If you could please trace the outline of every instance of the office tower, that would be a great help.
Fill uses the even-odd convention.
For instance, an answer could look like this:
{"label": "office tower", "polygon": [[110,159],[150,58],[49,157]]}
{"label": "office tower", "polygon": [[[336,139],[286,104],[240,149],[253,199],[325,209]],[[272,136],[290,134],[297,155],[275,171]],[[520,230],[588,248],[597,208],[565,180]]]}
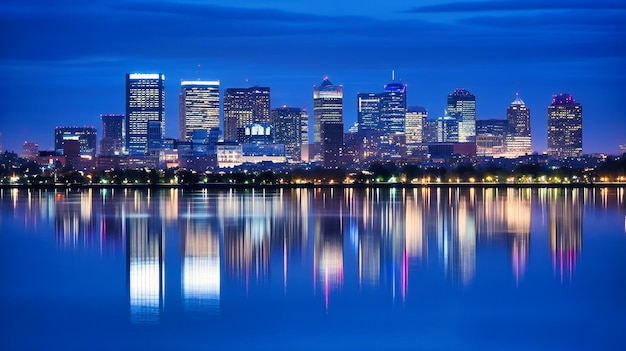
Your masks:
{"label": "office tower", "polygon": [[244,127],[253,123],[269,123],[270,117],[270,87],[260,87],[257,86],[249,88],[230,88],[226,89],[224,97],[224,140],[238,140],[238,134],[242,133]]}
{"label": "office tower", "polygon": [[437,142],[444,143],[455,143],[459,142],[459,133],[460,123],[458,119],[451,115],[446,112],[445,115],[438,117],[437,122]]}
{"label": "office tower", "polygon": [[90,126],[86,127],[67,127],[57,126],[55,129],[55,151],[60,155],[65,154],[66,144],[69,143],[77,143],[79,148],[79,155],[93,158],[96,154],[96,143],[97,133],[95,128]]}
{"label": "office tower", "polygon": [[182,81],[180,94],[179,109],[180,134],[179,139],[182,141],[190,141],[195,131],[199,130],[203,130],[209,133],[210,129],[219,129],[219,123],[220,104],[219,87],[219,81]]}
{"label": "office tower", "polygon": [[548,155],[559,158],[568,157],[577,157],[582,155],[582,108],[581,104],[576,102],[573,96],[569,94],[561,94],[553,96],[552,104],[548,108]]}
{"label": "office tower", "polygon": [[505,138],[508,128],[508,124],[507,120],[501,119],[488,119],[486,120],[476,120],[476,147],[477,155],[481,156],[496,157],[501,157],[505,155]]}
{"label": "office tower", "polygon": [[508,157],[517,157],[532,153],[530,121],[530,111],[522,99],[516,93],[516,98],[507,109],[507,116],[508,126],[505,139],[506,153]]}
{"label": "office tower", "polygon": [[447,109],[450,116],[455,117],[458,121],[458,142],[473,142],[476,134],[476,98],[468,91],[458,87],[452,94],[448,95],[447,102]]}
{"label": "office tower", "polygon": [[386,134],[403,133],[406,114],[406,85],[398,83],[385,84],[383,93],[380,94],[380,120],[379,129]]}
{"label": "office tower", "polygon": [[424,122],[428,116],[428,110],[423,107],[414,106],[416,107],[409,107],[406,114],[406,119],[404,132],[406,136],[406,144],[421,144],[423,141],[423,134]]}
{"label": "office tower", "polygon": [[422,143],[434,143],[438,142],[438,121],[435,119],[427,119],[423,121],[422,133],[423,131],[422,138]]}
{"label": "office tower", "polygon": [[[315,158],[321,160],[326,152],[325,147],[331,148],[335,148],[339,143],[343,144],[343,131],[337,134],[337,127],[330,127],[325,129],[334,135],[341,134],[341,140],[331,140],[331,138],[323,135],[324,130],[323,126],[326,124],[340,125],[343,129],[343,85],[334,86],[326,76],[323,81],[319,86],[315,85],[313,94],[314,102],[314,141],[316,149]],[[329,154],[334,154],[339,150],[329,150]],[[325,146],[324,144],[324,140],[331,143]]]}
{"label": "office tower", "polygon": [[145,155],[149,153],[149,145],[154,145],[161,142],[158,140],[149,140],[149,122],[157,122],[161,131],[157,134],[152,134],[153,137],[157,135],[162,139],[165,134],[165,105],[164,74],[152,74],[130,73],[126,75],[126,151],[131,155]]}
{"label": "office tower", "polygon": [[487,119],[483,120],[476,120],[476,135],[483,134],[498,135],[504,137],[507,131],[508,125],[507,120],[501,119]]}
{"label": "office tower", "polygon": [[39,155],[39,144],[37,143],[25,141],[22,148],[22,152],[19,156],[26,159],[32,160],[36,159]]}
{"label": "office tower", "polygon": [[380,121],[380,95],[373,93],[358,93],[357,98],[358,116],[357,114],[358,130],[359,132],[375,130],[378,130]]}
{"label": "office tower", "polygon": [[301,113],[301,144],[308,147],[309,141],[309,115],[307,110],[302,108]]}
{"label": "office tower", "polygon": [[100,155],[106,156],[121,155],[124,150],[124,143],[125,139],[124,134],[124,122],[125,116],[122,114],[101,114],[102,128],[102,137],[100,141]]}
{"label": "office tower", "polygon": [[272,124],[274,127],[274,142],[278,144],[285,144],[285,150],[288,161],[298,162],[301,160],[302,132],[302,109],[283,106],[284,107],[272,109]]}

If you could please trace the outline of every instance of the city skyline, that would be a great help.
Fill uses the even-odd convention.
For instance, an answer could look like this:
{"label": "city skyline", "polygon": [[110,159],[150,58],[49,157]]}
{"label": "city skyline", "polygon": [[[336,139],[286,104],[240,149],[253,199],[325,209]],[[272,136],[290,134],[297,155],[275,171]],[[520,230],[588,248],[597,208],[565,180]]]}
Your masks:
{"label": "city skyline", "polygon": [[[476,96],[476,119],[506,118],[506,110],[515,92],[519,92],[530,109],[534,151],[547,151],[547,107],[554,94],[569,93],[585,106],[583,153],[605,152],[617,153],[624,140],[626,121],[616,100],[626,81],[625,6],[618,1],[558,1],[547,4],[533,0],[522,5],[508,1],[473,2],[425,1],[418,7],[410,1],[362,6],[356,2],[310,4],[302,1],[256,3],[249,1],[234,1],[223,7],[216,1],[181,3],[173,1],[114,3],[96,1],[86,4],[63,0],[51,8],[45,2],[25,4],[10,0],[3,3],[0,19],[7,33],[0,56],[0,89],[4,95],[0,104],[0,130],[3,136],[3,149],[18,151],[24,141],[38,142],[42,150],[54,147],[50,132],[57,125],[100,126],[99,115],[124,113],[123,72],[163,72],[166,76],[166,137],[176,137],[180,81],[197,79],[220,80],[222,87],[252,86],[257,85],[272,87],[272,108],[285,105],[313,110],[310,95],[311,86],[327,74],[333,82],[344,86],[344,131],[357,120],[357,92],[377,92],[391,80],[391,71],[395,69],[396,80],[407,85],[407,106],[423,106],[433,113],[446,107],[446,96],[457,87],[465,88]],[[143,27],[159,29],[135,32],[130,29]],[[39,89],[35,82],[45,81],[47,89]],[[116,26],[107,25],[109,20],[116,21]]]}

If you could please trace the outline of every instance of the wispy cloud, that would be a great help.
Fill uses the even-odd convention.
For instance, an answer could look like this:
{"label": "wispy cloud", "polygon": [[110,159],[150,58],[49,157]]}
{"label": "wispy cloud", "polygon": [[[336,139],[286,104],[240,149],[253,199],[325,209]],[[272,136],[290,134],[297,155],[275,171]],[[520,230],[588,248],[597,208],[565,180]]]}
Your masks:
{"label": "wispy cloud", "polygon": [[539,10],[570,10],[574,9],[579,10],[626,10],[626,2],[619,0],[601,0],[597,1],[579,0],[559,0],[553,1],[535,0],[517,1],[506,0],[502,1],[480,1],[454,2],[414,7],[406,12],[424,13],[445,12],[474,12],[497,11],[518,11],[522,10],[526,11]]}

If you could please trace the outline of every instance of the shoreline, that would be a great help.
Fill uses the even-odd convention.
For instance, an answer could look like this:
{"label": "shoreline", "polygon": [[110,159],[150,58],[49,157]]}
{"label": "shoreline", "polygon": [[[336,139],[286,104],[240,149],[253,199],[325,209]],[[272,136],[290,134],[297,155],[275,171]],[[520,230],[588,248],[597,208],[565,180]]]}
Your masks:
{"label": "shoreline", "polygon": [[434,183],[416,184],[394,183],[381,183],[365,184],[361,183],[347,184],[248,184],[215,183],[197,184],[52,184],[34,185],[12,184],[0,184],[0,189],[70,189],[74,190],[87,189],[193,189],[203,190],[204,189],[317,189],[378,189],[376,188],[388,189],[397,188],[402,189],[425,188],[529,188],[533,189],[548,188],[613,188],[626,187],[626,182],[579,183],[466,183]]}

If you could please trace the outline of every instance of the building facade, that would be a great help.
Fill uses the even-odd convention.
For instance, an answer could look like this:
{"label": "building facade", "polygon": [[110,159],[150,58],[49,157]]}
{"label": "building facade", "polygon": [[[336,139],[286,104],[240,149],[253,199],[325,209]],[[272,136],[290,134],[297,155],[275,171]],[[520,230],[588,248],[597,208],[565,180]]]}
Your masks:
{"label": "building facade", "polygon": [[238,136],[242,135],[242,131],[245,126],[255,123],[269,123],[270,119],[270,87],[260,87],[256,86],[249,88],[227,88],[224,95],[224,139],[233,141],[238,140]]}
{"label": "building facade", "polygon": [[179,139],[182,141],[190,141],[196,130],[204,130],[208,134],[211,129],[219,129],[220,100],[219,85],[220,81],[181,81],[181,87],[179,109],[180,132]]}
{"label": "building facade", "polygon": [[122,114],[101,114],[102,128],[102,137],[100,141],[100,150],[99,154],[105,156],[121,155],[124,153],[125,135],[125,116]]}
{"label": "building facade", "polygon": [[285,151],[288,161],[295,162],[301,162],[302,142],[302,109],[284,106],[283,107],[273,109],[271,114],[272,118],[272,124],[275,130],[274,137],[275,144],[276,143],[285,145]]}
{"label": "building facade", "polygon": [[561,94],[553,96],[552,104],[548,108],[548,154],[553,157],[559,158],[570,157],[578,157],[582,155],[582,108],[581,104],[576,102],[574,98],[571,94]]}
{"label": "building facade", "polygon": [[458,123],[458,142],[473,142],[476,134],[476,98],[467,89],[457,88],[452,94],[448,95],[447,102],[447,108],[449,115],[457,119]]}
{"label": "building facade", "polygon": [[[150,151],[150,145],[155,145],[161,142],[161,140],[151,140],[156,136],[163,140],[165,133],[165,105],[164,74],[153,74],[131,73],[126,75],[126,152],[130,155],[147,155]],[[151,129],[156,127],[160,130],[156,133],[149,133],[149,125],[152,121]]]}
{"label": "building facade", "polygon": [[380,98],[379,94],[373,93],[357,93],[357,106],[358,110],[357,114],[358,130],[360,132],[372,130],[378,130],[379,126],[380,112]]}
{"label": "building facade", "polygon": [[505,139],[507,157],[517,157],[526,155],[532,153],[532,145],[530,121],[530,110],[517,93],[516,98],[507,109],[507,123],[508,121],[507,131]]}
{"label": "building facade", "polygon": [[404,127],[406,115],[406,85],[398,83],[389,83],[384,86],[384,90],[380,95],[380,117],[379,130],[386,134],[404,133]]}
{"label": "building facade", "polygon": [[[343,142],[343,132],[337,133],[337,127],[324,128],[324,124],[340,125],[343,129],[343,85],[334,86],[326,76],[319,86],[315,85],[313,94],[314,104],[314,141],[316,150],[315,159],[322,160],[325,154],[327,154],[325,147],[333,148],[333,150],[328,150],[328,155],[333,155],[339,151],[334,149],[336,145]],[[332,140],[330,136],[323,136],[324,130],[335,135],[341,134],[341,141],[337,140]],[[325,146],[325,140],[327,145]]]}
{"label": "building facade", "polygon": [[55,150],[57,154],[62,155],[66,154],[67,145],[65,144],[71,143],[73,148],[75,143],[78,148],[78,152],[81,157],[85,157],[94,158],[96,154],[97,134],[96,129],[90,126],[86,127],[71,127],[57,126],[55,129]]}

